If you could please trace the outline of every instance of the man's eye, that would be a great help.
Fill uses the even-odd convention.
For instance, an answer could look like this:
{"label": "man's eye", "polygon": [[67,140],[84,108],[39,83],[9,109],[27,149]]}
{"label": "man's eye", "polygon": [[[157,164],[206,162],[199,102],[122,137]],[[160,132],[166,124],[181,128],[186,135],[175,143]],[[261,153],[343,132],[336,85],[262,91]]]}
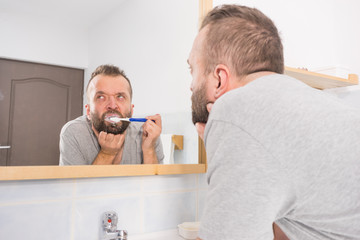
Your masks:
{"label": "man's eye", "polygon": [[120,99],[124,99],[124,96],[122,95],[118,95],[119,100]]}
{"label": "man's eye", "polygon": [[104,99],[104,96],[102,95],[100,95],[95,98],[101,100]]}

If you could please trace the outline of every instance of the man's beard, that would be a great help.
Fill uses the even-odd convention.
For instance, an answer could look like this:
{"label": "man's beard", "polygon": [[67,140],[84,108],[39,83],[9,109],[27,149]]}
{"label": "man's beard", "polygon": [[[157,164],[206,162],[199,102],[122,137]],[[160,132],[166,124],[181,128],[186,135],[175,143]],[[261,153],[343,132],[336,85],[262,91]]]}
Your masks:
{"label": "man's beard", "polygon": [[209,115],[209,113],[206,106],[208,102],[206,98],[206,86],[207,85],[203,84],[202,85],[197,91],[193,92],[192,97],[191,95],[192,105],[192,120],[194,124],[198,122],[201,123],[207,123]]}
{"label": "man's beard", "polygon": [[111,123],[107,121],[105,121],[105,116],[108,114],[116,114],[121,118],[130,118],[132,114],[128,113],[124,115],[126,116],[124,116],[119,112],[115,110],[111,110],[104,112],[100,118],[99,115],[97,112],[91,113],[93,112],[90,113],[91,121],[94,127],[99,133],[102,131],[116,135],[119,134],[123,134],[127,128],[129,126],[130,122],[124,121],[120,121],[117,123]]}

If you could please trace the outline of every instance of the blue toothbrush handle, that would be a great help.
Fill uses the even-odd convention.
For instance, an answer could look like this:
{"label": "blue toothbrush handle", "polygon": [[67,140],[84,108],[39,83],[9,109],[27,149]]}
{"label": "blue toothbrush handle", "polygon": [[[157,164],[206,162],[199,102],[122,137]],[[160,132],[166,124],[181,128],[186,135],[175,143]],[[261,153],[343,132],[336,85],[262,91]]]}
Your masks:
{"label": "blue toothbrush handle", "polygon": [[129,121],[132,122],[145,122],[148,120],[145,118],[129,118]]}
{"label": "blue toothbrush handle", "polygon": [[[145,118],[129,118],[129,121],[132,122],[145,122],[148,120]],[[156,122],[154,120],[151,121]]]}

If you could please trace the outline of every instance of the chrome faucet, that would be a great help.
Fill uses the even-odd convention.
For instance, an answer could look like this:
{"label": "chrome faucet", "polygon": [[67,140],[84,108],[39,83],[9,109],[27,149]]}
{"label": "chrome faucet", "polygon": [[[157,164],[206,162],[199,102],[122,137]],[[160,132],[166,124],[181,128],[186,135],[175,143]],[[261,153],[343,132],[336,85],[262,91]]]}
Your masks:
{"label": "chrome faucet", "polygon": [[117,226],[118,218],[117,213],[114,211],[109,211],[104,213],[102,219],[103,235],[102,240],[127,240],[127,231],[125,230],[117,230]]}

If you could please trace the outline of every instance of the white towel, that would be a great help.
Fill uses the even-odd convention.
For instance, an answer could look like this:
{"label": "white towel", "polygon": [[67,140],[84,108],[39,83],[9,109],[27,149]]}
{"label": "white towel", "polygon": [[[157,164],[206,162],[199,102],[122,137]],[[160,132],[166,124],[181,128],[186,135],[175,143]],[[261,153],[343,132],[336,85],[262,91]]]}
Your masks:
{"label": "white towel", "polygon": [[174,150],[175,146],[172,140],[172,138],[173,134],[162,134],[160,135],[163,147],[164,157],[163,164],[174,164]]}

